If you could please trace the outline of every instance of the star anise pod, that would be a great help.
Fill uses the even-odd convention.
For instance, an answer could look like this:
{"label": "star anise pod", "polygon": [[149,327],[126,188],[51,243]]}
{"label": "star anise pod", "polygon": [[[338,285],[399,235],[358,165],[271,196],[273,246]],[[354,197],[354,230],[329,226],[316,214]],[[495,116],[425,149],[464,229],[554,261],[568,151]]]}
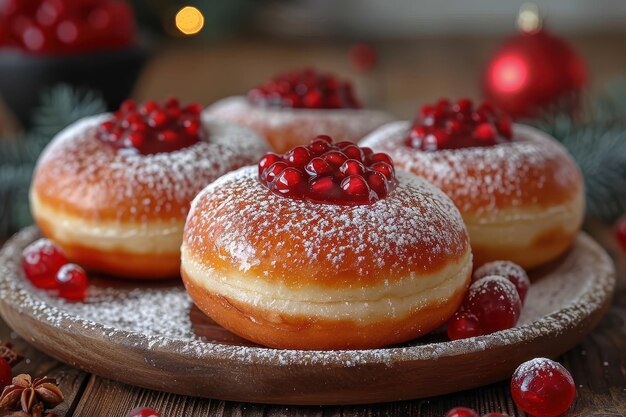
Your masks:
{"label": "star anise pod", "polygon": [[[22,374],[13,378],[12,385],[7,386],[0,397],[0,410],[20,411],[29,417],[41,417],[48,416],[43,412],[47,409],[51,409],[63,402],[64,397],[54,378],[44,377],[37,378],[33,381],[30,375]],[[17,413],[15,417],[21,416]]]}
{"label": "star anise pod", "polygon": [[12,344],[8,343],[0,344],[0,358],[6,360],[9,365],[13,367],[23,360],[23,356],[21,355],[12,348]]}

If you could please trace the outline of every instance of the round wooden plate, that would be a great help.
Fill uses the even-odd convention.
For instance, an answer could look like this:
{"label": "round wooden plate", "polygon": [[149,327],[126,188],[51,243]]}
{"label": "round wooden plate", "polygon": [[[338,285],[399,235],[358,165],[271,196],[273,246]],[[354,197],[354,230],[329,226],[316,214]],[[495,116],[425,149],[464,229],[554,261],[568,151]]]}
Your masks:
{"label": "round wooden plate", "polygon": [[249,402],[292,404],[345,404],[395,401],[438,395],[484,385],[507,378],[521,362],[537,356],[555,357],[573,347],[595,326],[609,306],[615,283],[613,265],[606,253],[587,235],[581,234],[572,249],[556,263],[532,273],[533,282],[518,327],[486,336],[451,342],[436,334],[405,345],[372,350],[327,352],[274,350],[256,346],[233,335],[209,320],[195,308],[179,283],[158,284],[130,283],[101,278],[95,279],[86,303],[69,303],[33,288],[24,278],[20,264],[21,249],[39,236],[36,228],[30,228],[19,233],[9,241],[0,254],[0,313],[15,331],[38,348],[62,361],[102,376],[142,387],[188,395]]}

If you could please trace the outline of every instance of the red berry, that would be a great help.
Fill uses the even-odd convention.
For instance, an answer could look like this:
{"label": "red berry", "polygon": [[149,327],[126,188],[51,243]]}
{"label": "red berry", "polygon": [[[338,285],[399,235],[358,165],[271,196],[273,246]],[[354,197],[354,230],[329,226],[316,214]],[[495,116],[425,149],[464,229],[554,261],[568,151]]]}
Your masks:
{"label": "red berry", "polygon": [[476,270],[473,274],[472,282],[478,281],[486,276],[495,275],[501,276],[506,278],[514,284],[523,305],[530,285],[530,281],[525,270],[515,263],[508,261],[494,261],[483,265]]}
{"label": "red berry", "polygon": [[484,335],[478,318],[473,314],[467,311],[461,311],[456,313],[449,321],[447,325],[447,333],[450,340],[457,340]]}
{"label": "red berry", "polygon": [[[312,69],[302,70],[280,74],[263,84],[254,88],[248,92],[247,98],[252,105],[273,106],[296,108],[325,109],[338,108],[360,108],[360,104],[354,96],[352,86],[347,83],[340,83],[333,75],[320,73]],[[337,91],[341,85],[341,92]]]}
{"label": "red berry", "polygon": [[12,369],[8,362],[4,359],[0,357],[0,393],[7,386],[11,384],[12,380]]}
{"label": "red berry", "polygon": [[163,417],[158,412],[153,409],[149,408],[141,407],[143,408],[138,408],[131,411],[127,414],[127,417]]}
{"label": "red berry", "polygon": [[63,266],[56,274],[56,283],[58,291],[58,295],[62,298],[72,301],[80,301],[85,298],[89,285],[89,281],[86,272],[78,265],[69,263]]}
{"label": "red berry", "polygon": [[56,283],[55,278],[57,273],[62,266],[69,263],[59,246],[49,239],[39,239],[25,248],[22,253],[22,264],[25,275],[35,287],[45,289],[52,289],[56,288]]}
{"label": "red berry", "polygon": [[512,127],[510,117],[497,111],[490,105],[483,103],[474,111],[474,106],[471,100],[464,98],[459,100],[451,106],[448,100],[442,99],[434,105],[426,105],[422,107],[420,116],[415,121],[409,132],[408,136],[405,142],[408,146],[428,152],[437,150],[489,146],[512,139]]}
{"label": "red berry", "polygon": [[511,382],[511,394],[516,405],[529,414],[535,417],[557,417],[569,409],[574,400],[576,391],[574,381],[570,373],[562,365],[547,358],[536,358],[520,365],[513,374]]}
{"label": "red berry", "polygon": [[469,408],[463,407],[457,407],[452,409],[447,413],[445,417],[480,417],[477,412]]}
{"label": "red berry", "polygon": [[515,286],[511,282],[505,278],[500,276],[488,276],[476,282],[471,285],[465,303],[466,310],[477,317],[482,328],[485,334],[489,334],[494,332],[511,328],[515,326],[520,315],[521,309],[521,302]]}
{"label": "red berry", "polygon": [[615,230],[615,237],[618,243],[624,252],[626,252],[626,216],[624,216],[616,223]]}

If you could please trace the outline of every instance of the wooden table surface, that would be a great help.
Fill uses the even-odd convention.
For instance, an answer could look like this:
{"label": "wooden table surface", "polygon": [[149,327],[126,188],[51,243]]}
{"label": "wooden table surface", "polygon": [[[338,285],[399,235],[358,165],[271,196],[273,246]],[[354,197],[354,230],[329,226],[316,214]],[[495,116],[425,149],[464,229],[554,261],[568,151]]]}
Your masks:
{"label": "wooden table surface", "polygon": [[[443,417],[448,410],[456,406],[472,407],[481,413],[500,412],[515,416],[526,416],[521,410],[517,409],[511,399],[508,381],[464,392],[427,399],[375,405],[319,407],[311,406],[306,407],[238,403],[194,398],[152,391],[126,385],[83,372],[70,366],[63,364],[35,349],[12,332],[5,323],[0,320],[0,341],[11,341],[26,358],[14,371],[20,373],[29,373],[35,376],[46,375],[57,378],[66,397],[65,403],[59,406],[56,411],[62,417],[125,417],[128,411],[139,406],[152,407],[161,412],[164,417],[237,417],[252,416],[256,417],[361,416],[365,417],[378,416]],[[574,405],[565,416],[626,416],[626,256],[616,248],[609,229],[592,227],[591,233],[617,258],[618,286],[612,307],[598,326],[581,344],[558,359],[563,364],[571,371],[577,386],[577,395]]]}

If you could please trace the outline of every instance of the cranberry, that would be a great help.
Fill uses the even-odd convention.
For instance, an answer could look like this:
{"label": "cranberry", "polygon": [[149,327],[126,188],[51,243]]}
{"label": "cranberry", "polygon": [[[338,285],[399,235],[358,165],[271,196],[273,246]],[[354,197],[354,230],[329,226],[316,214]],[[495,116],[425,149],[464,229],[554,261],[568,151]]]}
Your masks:
{"label": "cranberry", "polygon": [[512,140],[512,126],[510,117],[496,110],[486,102],[475,108],[471,100],[463,98],[452,104],[446,99],[439,100],[436,104],[423,106],[420,112],[420,116],[415,120],[406,140],[408,146],[425,151],[434,151],[442,149],[453,149],[471,147],[491,146]]}
{"label": "cranberry", "polygon": [[[171,152],[191,146],[206,138],[207,134],[201,129],[200,114],[196,106],[188,106],[182,109],[177,99],[170,99],[162,106],[155,102],[150,101],[140,106],[130,100],[125,101],[117,112],[100,125],[97,135],[99,139],[117,149],[132,150],[145,155],[166,152]],[[268,167],[277,160],[268,154],[263,166]]]}
{"label": "cranberry", "polygon": [[11,384],[12,380],[12,369],[8,362],[4,359],[0,357],[0,393],[7,386]]}
{"label": "cranberry", "polygon": [[530,281],[525,270],[515,263],[508,261],[494,261],[483,265],[476,270],[473,274],[472,282],[475,282],[489,275],[498,275],[506,278],[514,284],[523,305],[530,285]]}
{"label": "cranberry", "polygon": [[75,264],[69,263],[59,269],[56,275],[56,286],[58,290],[58,295],[62,298],[72,301],[80,301],[85,298],[89,284],[86,272],[79,266]]}
{"label": "cranberry", "polygon": [[626,216],[620,219],[616,224],[615,229],[615,237],[618,243],[624,252],[626,252]]}
{"label": "cranberry", "polygon": [[536,358],[520,365],[513,374],[511,382],[511,394],[516,405],[529,414],[535,417],[554,417],[562,414],[569,409],[574,400],[576,391],[574,381],[570,373],[562,365],[547,358]]}
{"label": "cranberry", "polygon": [[333,139],[325,135],[320,135],[312,140],[309,146],[299,146],[283,155],[268,153],[260,159],[258,166],[259,180],[273,192],[283,196],[323,203],[346,205],[371,204],[385,197],[395,188],[397,181],[391,158],[383,153],[374,154],[370,148],[362,148],[350,142],[333,143]]}
{"label": "cranberry", "polygon": [[445,417],[480,417],[478,413],[475,411],[469,408],[463,407],[457,407],[452,409],[447,413]]}
{"label": "cranberry", "polygon": [[250,90],[247,96],[249,102],[254,105],[293,108],[325,109],[342,108],[361,108],[360,104],[354,93],[352,85],[348,82],[340,81],[332,75],[322,73],[310,68],[280,74],[265,83]]}
{"label": "cranberry", "polygon": [[142,408],[137,408],[131,411],[127,414],[127,417],[163,417],[158,412],[153,409],[144,407],[140,407]]}
{"label": "cranberry", "polygon": [[467,311],[459,311],[450,319],[447,325],[447,333],[450,340],[456,340],[479,336],[483,334],[482,328],[478,318],[473,314]]}
{"label": "cranberry", "polygon": [[57,273],[62,266],[68,263],[67,259],[59,246],[52,241],[44,238],[36,241],[25,248],[22,253],[22,264],[25,275],[35,287],[43,289],[52,289],[56,288],[56,283],[55,278]]}
{"label": "cranberry", "polygon": [[521,309],[521,301],[515,287],[510,281],[503,277],[499,276],[487,276],[472,284],[465,302],[466,310],[476,316],[485,334],[489,334],[494,332],[511,328],[515,326],[520,315]]}

